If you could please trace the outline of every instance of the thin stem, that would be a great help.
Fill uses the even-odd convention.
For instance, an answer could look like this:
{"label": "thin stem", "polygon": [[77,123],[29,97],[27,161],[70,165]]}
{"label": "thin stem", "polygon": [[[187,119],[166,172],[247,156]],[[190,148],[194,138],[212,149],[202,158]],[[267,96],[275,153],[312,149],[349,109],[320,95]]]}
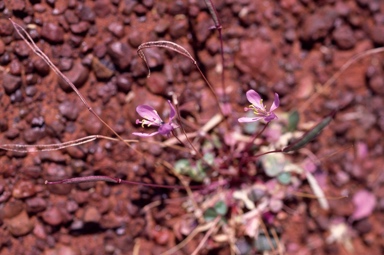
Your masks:
{"label": "thin stem", "polygon": [[269,124],[269,122],[267,122],[264,126],[262,130],[254,135],[250,141],[246,146],[244,150],[245,155],[246,153],[246,157],[242,157],[242,158],[239,165],[239,170],[240,172],[245,162],[243,161],[248,161],[246,162],[250,161],[245,159],[249,158],[247,156],[249,156],[249,151],[252,146],[253,145],[255,140],[263,133]]}
{"label": "thin stem", "polygon": [[[174,101],[176,101],[175,106],[176,106],[177,118],[179,122],[180,126],[181,129],[188,143],[195,152],[196,154],[199,158],[200,159],[211,168],[216,171],[218,172],[219,170],[214,166],[210,164],[206,160],[200,152],[198,151],[190,140],[186,132],[181,123],[181,117],[179,109],[179,106],[177,100]],[[172,130],[172,134],[176,137],[175,138],[181,142],[179,138],[177,137],[173,131]]]}
{"label": "thin stem", "polygon": [[[226,90],[224,72],[225,67],[224,50],[223,46],[222,29],[222,25],[219,18],[215,7],[214,6],[213,2],[210,0],[205,0],[205,2],[213,20],[215,27],[219,34],[220,46],[221,61],[222,67],[221,76],[222,94],[223,92],[222,100],[222,104],[226,104],[228,99],[226,94]],[[227,117],[227,114],[222,114]]]}
{"label": "thin stem", "polygon": [[132,181],[123,180],[119,178],[116,178],[108,176],[88,176],[84,177],[77,177],[66,179],[55,181],[50,181],[46,180],[45,183],[46,185],[63,184],[74,184],[88,182],[92,182],[101,181],[114,183],[119,184],[123,183],[125,184],[136,185],[140,185],[144,186],[157,188],[172,189],[181,189],[185,190],[185,187],[180,185],[168,185],[156,184],[144,183]]}

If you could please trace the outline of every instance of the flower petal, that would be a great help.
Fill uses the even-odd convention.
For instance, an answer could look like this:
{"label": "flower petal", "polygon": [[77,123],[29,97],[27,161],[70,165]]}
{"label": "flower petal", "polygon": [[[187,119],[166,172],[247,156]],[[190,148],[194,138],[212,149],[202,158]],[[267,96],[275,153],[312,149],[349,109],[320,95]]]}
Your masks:
{"label": "flower petal", "polygon": [[162,135],[169,135],[171,134],[173,130],[173,126],[170,124],[166,123],[162,125],[161,125],[158,130],[158,133]]}
{"label": "flower petal", "polygon": [[173,105],[169,99],[168,102],[168,103],[170,107],[169,122],[170,122],[174,119],[176,115],[176,111]]}
{"label": "flower petal", "polygon": [[251,122],[255,122],[263,118],[261,117],[252,117],[254,118],[250,117],[241,117],[243,118],[239,118],[238,121],[238,122],[243,123]]}
{"label": "flower petal", "polygon": [[276,109],[279,107],[280,99],[279,101],[279,96],[276,92],[275,94],[274,101],[270,108],[270,112],[274,111]]}
{"label": "flower petal", "polygon": [[159,125],[163,122],[161,118],[158,114],[155,109],[150,106],[146,105],[139,105],[136,109],[137,113],[142,117],[146,119]]}
{"label": "flower petal", "polygon": [[137,136],[144,137],[150,137],[155,135],[159,133],[159,132],[147,133],[133,132],[132,134]]}
{"label": "flower petal", "polygon": [[268,116],[264,117],[264,121],[269,122],[273,120],[279,118],[272,112],[270,112],[270,114]]}
{"label": "flower petal", "polygon": [[253,90],[249,90],[246,92],[246,96],[249,102],[256,107],[262,109],[264,109],[264,107],[261,102],[261,98],[259,94],[255,91]]}

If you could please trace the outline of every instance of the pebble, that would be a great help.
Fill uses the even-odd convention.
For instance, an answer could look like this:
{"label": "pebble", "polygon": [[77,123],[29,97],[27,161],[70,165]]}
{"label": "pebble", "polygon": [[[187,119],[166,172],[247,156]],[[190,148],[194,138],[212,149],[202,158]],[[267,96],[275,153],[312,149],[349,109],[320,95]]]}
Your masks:
{"label": "pebble", "polygon": [[355,46],[356,42],[356,40],[354,36],[354,33],[350,26],[346,25],[342,25],[334,30],[333,33],[333,38],[335,41],[338,47],[343,50],[347,50],[352,48]]}
{"label": "pebble", "polygon": [[168,21],[164,19],[160,20],[159,20],[156,25],[154,29],[154,30],[157,34],[162,35],[167,31],[170,25]]}
{"label": "pebble", "polygon": [[52,12],[53,15],[58,15],[63,14],[68,7],[68,1],[55,1],[54,7],[55,7]]}
{"label": "pebble", "polygon": [[107,51],[107,47],[103,44],[99,44],[94,47],[93,46],[93,51],[95,56],[100,59],[105,57],[104,56],[106,55]]}
{"label": "pebble", "polygon": [[[241,41],[240,45],[240,49],[238,53],[235,58],[235,63],[236,67],[240,69],[243,73],[247,73],[253,76],[258,76],[256,75],[260,73],[264,73],[271,70],[272,49],[271,44],[260,39],[254,39],[252,40],[245,40]],[[257,51],[253,51],[252,49],[258,49]]]}
{"label": "pebble", "polygon": [[25,201],[26,205],[26,209],[28,213],[37,213],[45,210],[47,206],[47,200],[44,199],[40,197],[35,197],[28,199]]}
{"label": "pebble", "polygon": [[93,9],[97,17],[104,18],[110,14],[111,10],[109,0],[96,0],[94,5],[94,9]]}
{"label": "pebble", "polygon": [[64,38],[64,30],[59,26],[53,23],[44,23],[41,30],[41,36],[46,39],[53,43],[59,43],[63,42]]}
{"label": "pebble", "polygon": [[7,203],[5,203],[0,212],[0,218],[3,219],[7,219],[12,218],[16,216],[22,212],[24,208],[23,205],[23,203],[19,200],[14,200]]}
{"label": "pebble", "polygon": [[169,34],[173,37],[171,38],[176,39],[187,35],[189,29],[188,20],[185,16],[178,16],[177,20],[176,17],[174,21],[175,22],[172,22],[169,28]]}
{"label": "pebble", "polygon": [[13,93],[21,87],[21,78],[16,76],[14,76],[8,73],[5,73],[3,77],[3,85],[5,92],[9,95]]}
{"label": "pebble", "polygon": [[79,18],[75,13],[73,10],[67,9],[64,14],[64,16],[66,20],[69,24],[75,24],[79,23]]}
{"label": "pebble", "polygon": [[56,226],[60,225],[63,221],[63,218],[59,209],[55,206],[53,206],[44,211],[41,215],[43,220],[48,224],[52,226]]}
{"label": "pebble", "polygon": [[12,192],[12,196],[15,198],[19,198],[18,199],[31,197],[35,195],[36,193],[34,185],[31,181],[23,180],[19,181],[14,185]]}
{"label": "pebble", "polygon": [[77,211],[79,207],[79,206],[75,201],[71,200],[69,200],[68,202],[67,200],[66,207],[66,211],[69,213],[73,213]]}
{"label": "pebble", "polygon": [[1,37],[6,36],[12,35],[12,34],[14,30],[14,29],[11,22],[10,22],[6,19],[0,19],[0,35]]}
{"label": "pebble", "polygon": [[[164,65],[164,56],[162,52],[159,48],[147,48],[149,49],[145,49],[144,53],[146,57],[148,66],[152,69],[160,67]],[[187,60],[190,62],[191,62],[188,58]]]}
{"label": "pebble", "polygon": [[174,16],[178,14],[183,14],[187,13],[188,9],[187,2],[183,0],[176,0],[172,2],[167,2],[168,4],[167,9],[168,7],[168,13],[172,16]]}
{"label": "pebble", "polygon": [[85,5],[82,5],[82,8],[80,9],[79,16],[81,20],[91,22],[93,23],[95,20],[95,12],[89,7]]}
{"label": "pebble", "polygon": [[34,227],[34,223],[29,217],[26,211],[24,210],[16,216],[9,219],[4,220],[4,222],[7,227],[7,228],[12,235],[16,236],[16,237],[25,235],[29,233]]}
{"label": "pebble", "polygon": [[127,68],[131,63],[132,57],[131,49],[130,48],[126,43],[118,42],[114,42],[108,46],[108,50],[107,51],[110,56],[111,57],[113,62],[119,69],[123,70]]}
{"label": "pebble", "polygon": [[382,25],[376,25],[373,27],[372,28],[370,34],[369,34],[373,42],[378,45],[383,45],[384,43],[384,24]]}
{"label": "pebble", "polygon": [[112,22],[108,27],[108,29],[112,34],[118,38],[122,38],[124,35],[124,25],[120,22]]}
{"label": "pebble", "polygon": [[[67,72],[64,72],[64,75],[78,88],[82,87],[87,80],[88,80],[89,74],[89,69],[84,66],[80,61],[76,61],[73,66],[71,70]],[[72,91],[72,88],[66,82],[61,79],[59,81],[59,85],[63,90],[67,92]]]}
{"label": "pebble", "polygon": [[101,80],[107,80],[113,76],[114,75],[114,71],[110,69],[102,63],[100,61],[97,57],[92,57],[92,69],[96,77]]}
{"label": "pebble", "polygon": [[29,56],[30,50],[27,44],[23,41],[18,41],[14,44],[14,48],[13,49],[15,54],[19,56],[20,57],[24,58]]}
{"label": "pebble", "polygon": [[13,0],[11,3],[10,1],[11,5],[11,9],[16,12],[24,12],[26,5],[25,0]]}
{"label": "pebble", "polygon": [[379,95],[384,95],[384,79],[382,74],[377,74],[370,78],[369,82],[369,86],[373,92],[374,92]]}
{"label": "pebble", "polygon": [[101,215],[98,210],[98,209],[92,206],[90,206],[85,209],[83,217],[83,221],[87,223],[99,223],[99,222],[101,219]]}
{"label": "pebble", "polygon": [[61,58],[58,66],[58,68],[61,70],[59,71],[65,72],[71,70],[72,66],[73,68],[73,63],[74,63],[72,58],[68,58],[65,57]]}
{"label": "pebble", "polygon": [[323,8],[313,14],[309,15],[310,16],[305,17],[301,28],[301,39],[308,43],[312,43],[327,36],[333,26],[337,16],[337,13],[332,9],[327,8]]}
{"label": "pebble", "polygon": [[39,58],[34,58],[32,62],[33,64],[34,69],[36,70],[39,75],[44,76],[48,75],[50,71],[50,67],[49,66],[43,59]]}
{"label": "pebble", "polygon": [[70,31],[71,29],[72,33],[77,34],[82,34],[87,32],[90,27],[90,25],[89,23],[85,21],[81,21],[81,22],[74,24],[70,25]]}
{"label": "pebble", "polygon": [[118,76],[117,77],[116,82],[118,89],[126,93],[129,92],[132,86],[132,78],[129,74],[125,73]]}
{"label": "pebble", "polygon": [[33,230],[33,234],[40,239],[45,239],[47,238],[47,234],[43,225],[39,221],[35,226]]}
{"label": "pebble", "polygon": [[88,114],[86,117],[82,118],[83,123],[83,128],[87,133],[89,135],[101,134],[100,133],[103,126],[93,114]]}
{"label": "pebble", "polygon": [[65,101],[59,105],[59,111],[61,115],[68,119],[72,121],[75,121],[77,118],[79,114],[79,110],[75,103],[69,101]]}
{"label": "pebble", "polygon": [[20,63],[17,59],[13,59],[10,64],[9,67],[9,73],[13,75],[18,76],[20,75],[22,71],[22,67]]}
{"label": "pebble", "polygon": [[135,30],[131,32],[130,32],[128,37],[128,41],[130,45],[134,48],[138,48],[143,42],[143,37],[141,32]]}
{"label": "pebble", "polygon": [[196,31],[198,31],[196,34],[197,41],[200,43],[204,43],[208,38],[211,34],[213,32],[209,29],[212,25],[212,21],[210,16],[205,12],[200,12],[197,17],[196,21],[197,21]]}
{"label": "pebble", "polygon": [[83,159],[85,156],[85,152],[81,149],[79,147],[73,146],[71,147],[66,148],[66,152],[72,157],[70,158],[77,159]]}
{"label": "pebble", "polygon": [[166,76],[161,72],[154,72],[156,73],[152,73],[150,77],[147,79],[146,80],[146,85],[149,90],[150,91],[155,94],[160,95],[165,95],[167,87],[168,83],[167,85]]}

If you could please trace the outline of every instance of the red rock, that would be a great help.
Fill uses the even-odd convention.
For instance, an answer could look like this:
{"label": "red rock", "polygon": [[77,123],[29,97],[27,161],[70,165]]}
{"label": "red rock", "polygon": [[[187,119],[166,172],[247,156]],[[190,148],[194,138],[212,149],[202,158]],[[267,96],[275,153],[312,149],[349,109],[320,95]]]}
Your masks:
{"label": "red rock", "polygon": [[354,36],[354,33],[350,26],[344,25],[342,25],[334,30],[333,33],[333,37],[336,43],[340,49],[345,50],[353,48],[355,46],[356,40]]}
{"label": "red rock", "polygon": [[26,211],[23,210],[21,213],[14,217],[10,219],[6,219],[4,222],[11,234],[15,236],[22,236],[28,234],[34,227],[34,223],[29,217]]}
{"label": "red rock", "polygon": [[30,181],[24,180],[20,180],[22,181],[18,181],[14,186],[12,192],[12,196],[19,199],[21,198],[25,198],[29,197],[34,196],[36,192],[35,189],[34,184]]}
{"label": "red rock", "polygon": [[108,53],[112,59],[114,63],[118,68],[123,70],[127,68],[131,63],[132,54],[131,51],[130,47],[126,44],[121,42],[115,42],[108,46]]}
{"label": "red rock", "polygon": [[52,226],[56,226],[61,224],[63,221],[63,219],[60,211],[56,206],[49,208],[45,211],[42,214],[42,218],[44,221],[45,222]]}
{"label": "red rock", "polygon": [[85,209],[83,217],[83,221],[87,223],[91,222],[98,223],[101,219],[101,215],[98,210],[94,207],[90,206]]}
{"label": "red rock", "polygon": [[3,85],[5,92],[9,95],[13,93],[18,89],[20,88],[21,84],[21,78],[16,76],[10,75],[12,74],[5,73],[3,76]]}
{"label": "red rock", "polygon": [[146,80],[146,85],[151,92],[158,95],[165,95],[168,83],[167,84],[166,78],[164,74],[159,72],[155,72],[157,73],[152,73],[150,77],[147,79]]}
{"label": "red rock", "polygon": [[41,30],[41,36],[46,39],[54,43],[59,43],[63,42],[64,38],[64,33],[63,29],[59,26],[53,23],[44,23],[44,24]]}
{"label": "red rock", "polygon": [[[76,61],[71,70],[63,74],[78,88],[79,88],[84,85],[84,83],[88,80],[89,74],[89,69],[83,65],[82,66],[82,62]],[[62,89],[67,92],[72,91],[72,89],[66,82],[61,79],[60,78],[59,83],[59,84]]]}

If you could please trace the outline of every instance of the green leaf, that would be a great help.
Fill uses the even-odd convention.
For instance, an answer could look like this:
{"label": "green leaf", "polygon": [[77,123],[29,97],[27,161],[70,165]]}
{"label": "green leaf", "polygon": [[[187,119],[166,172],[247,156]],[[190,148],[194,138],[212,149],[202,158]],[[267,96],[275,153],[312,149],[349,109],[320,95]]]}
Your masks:
{"label": "green leaf", "polygon": [[283,171],[286,164],[286,162],[285,158],[283,154],[269,154],[262,156],[261,159],[266,175],[270,177],[274,177],[281,173]]}
{"label": "green leaf", "polygon": [[189,160],[185,159],[181,159],[177,161],[176,162],[174,167],[177,173],[181,174],[185,174],[190,171],[191,167]]}
{"label": "green leaf", "polygon": [[214,208],[217,213],[218,214],[223,216],[224,215],[227,213],[228,209],[227,205],[222,201],[218,201],[215,205]]}
{"label": "green leaf", "polygon": [[218,215],[218,214],[214,208],[208,208],[204,213],[203,218],[204,216],[205,221],[209,222],[214,220]]}
{"label": "green leaf", "polygon": [[288,118],[288,131],[291,132],[295,131],[299,122],[300,118],[299,113],[297,110],[293,110],[295,111],[290,112]]}
{"label": "green leaf", "polygon": [[204,156],[203,156],[206,161],[209,165],[212,165],[214,162],[215,157],[213,153],[205,153]]}
{"label": "green leaf", "polygon": [[330,123],[333,118],[335,114],[336,113],[332,113],[332,114],[324,119],[317,125],[305,134],[293,144],[288,146],[283,149],[283,152],[288,152],[297,150],[301,148],[316,138],[325,127]]}
{"label": "green leaf", "polygon": [[277,180],[282,184],[284,185],[288,185],[291,181],[291,173],[287,172],[283,172],[281,173],[277,176]]}

